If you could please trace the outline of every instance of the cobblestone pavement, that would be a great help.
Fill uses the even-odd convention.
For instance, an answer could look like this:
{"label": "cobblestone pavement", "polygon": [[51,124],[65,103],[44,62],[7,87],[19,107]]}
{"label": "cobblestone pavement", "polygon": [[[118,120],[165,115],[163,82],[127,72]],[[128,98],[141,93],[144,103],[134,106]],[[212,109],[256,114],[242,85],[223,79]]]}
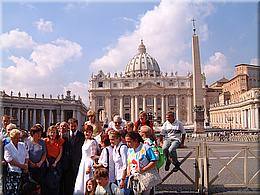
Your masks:
{"label": "cobblestone pavement", "polygon": [[[253,143],[237,142],[236,144],[228,142],[206,142],[212,150],[209,154],[209,181],[216,177],[216,179],[209,188],[209,194],[260,194],[260,190],[259,185],[260,177],[259,173],[251,182],[250,180],[256,173],[259,169],[258,159],[254,158],[259,156],[259,152],[258,143]],[[168,179],[167,179],[161,184],[156,187],[155,194],[200,194],[195,191],[195,187],[193,183],[186,178],[180,171],[177,172],[173,172]],[[182,170],[195,182],[195,151],[181,166]],[[249,146],[250,150],[247,163],[248,171],[247,177],[251,184],[256,184],[249,187],[251,188],[241,187],[234,187],[234,185],[238,186],[238,185],[243,183],[244,179],[244,170],[243,172],[244,164],[244,150],[242,150],[242,146]],[[183,157],[187,155],[193,146],[197,145],[199,142],[189,142],[185,144],[189,147],[186,149],[178,149],[178,155],[180,162]],[[163,166],[160,170],[160,174],[163,179],[169,172],[166,172]],[[227,167],[219,174],[220,170],[230,161],[231,161]],[[173,167],[171,165],[170,171]],[[237,154],[236,158],[233,157]]]}

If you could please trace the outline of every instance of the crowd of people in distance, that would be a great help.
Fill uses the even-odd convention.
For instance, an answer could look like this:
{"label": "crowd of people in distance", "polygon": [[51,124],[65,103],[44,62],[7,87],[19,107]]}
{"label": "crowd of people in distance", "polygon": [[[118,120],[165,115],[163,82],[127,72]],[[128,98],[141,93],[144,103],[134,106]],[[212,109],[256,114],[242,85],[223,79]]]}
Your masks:
{"label": "crowd of people in distance", "polygon": [[143,111],[139,113],[139,119],[136,121],[126,121],[118,115],[114,116],[111,122],[103,124],[96,119],[96,113],[90,109],[87,113],[88,120],[83,124],[79,124],[77,119],[71,118],[67,121],[62,121],[56,124],[50,125],[46,132],[41,124],[35,124],[28,130],[21,130],[15,124],[11,123],[11,117],[7,115],[2,115],[2,127],[0,132],[2,156],[2,186],[3,194],[8,195],[83,195],[94,194],[101,195],[109,194],[113,195],[134,194],[154,194],[154,186],[145,186],[138,176],[147,173],[157,173],[165,163],[165,170],[168,171],[173,163],[173,170],[178,172],[180,164],[177,157],[176,149],[184,145],[185,135],[186,133],[182,123],[175,118],[175,113],[171,111],[167,112],[166,116],[166,120],[163,124],[159,137],[155,136],[152,122],[148,120],[147,113]]}

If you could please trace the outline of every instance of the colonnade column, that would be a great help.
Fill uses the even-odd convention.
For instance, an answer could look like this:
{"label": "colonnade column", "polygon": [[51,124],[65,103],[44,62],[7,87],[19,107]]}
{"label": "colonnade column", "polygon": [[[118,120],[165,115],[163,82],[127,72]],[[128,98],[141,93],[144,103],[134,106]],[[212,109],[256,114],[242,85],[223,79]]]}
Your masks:
{"label": "colonnade column", "polygon": [[176,119],[179,120],[179,95],[174,96],[176,97]]}
{"label": "colonnade column", "polygon": [[[49,114],[47,114],[48,118],[48,126],[50,126],[51,122],[51,120],[52,110],[48,110]],[[48,127],[47,126],[47,128],[48,128]]]}
{"label": "colonnade column", "polygon": [[240,111],[241,121],[241,128],[244,128],[244,111],[242,110]]}
{"label": "colonnade column", "polygon": [[45,130],[45,118],[44,109],[42,109],[41,112],[41,123]]}
{"label": "colonnade column", "polygon": [[33,125],[37,124],[36,123],[36,111],[38,110],[34,109],[33,110]]}
{"label": "colonnade column", "polygon": [[257,105],[255,105],[255,117],[256,121],[255,119],[256,123],[256,129],[260,129],[259,120],[258,121],[259,117],[259,107],[258,109]]}
{"label": "colonnade column", "polygon": [[165,98],[163,94],[161,97],[161,120],[162,118],[161,123],[163,124],[165,121],[165,100],[164,102]]}
{"label": "colonnade column", "polygon": [[77,111],[76,114],[78,122],[79,125],[83,125],[83,122],[86,122],[84,121],[82,121],[82,119],[80,111]]}
{"label": "colonnade column", "polygon": [[10,116],[12,119],[12,110],[14,109],[10,108]]}
{"label": "colonnade column", "polygon": [[63,122],[64,120],[64,110],[61,109],[60,112],[61,112],[61,116],[60,121]]}
{"label": "colonnade column", "polygon": [[146,111],[146,96],[144,94],[143,99],[143,111]]}
{"label": "colonnade column", "polygon": [[17,124],[20,128],[21,126],[20,113],[21,111],[19,107],[17,110]]}
{"label": "colonnade column", "polygon": [[134,96],[131,96],[131,121],[134,122],[135,121],[134,118]]}
{"label": "colonnade column", "polygon": [[255,127],[255,108],[252,104],[251,109],[251,128],[254,129],[255,129],[256,125]]}
{"label": "colonnade column", "polygon": [[28,108],[25,108],[25,129],[28,130],[28,116],[29,112],[28,114]]}
{"label": "colonnade column", "polygon": [[119,105],[120,113],[120,117],[124,118],[123,113],[123,96],[119,96]]}
{"label": "colonnade column", "polygon": [[138,110],[139,112],[138,105],[138,97],[136,94],[135,99],[135,120],[139,119],[138,118]]}
{"label": "colonnade column", "polygon": [[73,110],[73,118],[76,118],[77,120],[77,111],[75,110]]}
{"label": "colonnade column", "polygon": [[154,116],[157,120],[157,113],[158,115],[157,110],[157,98],[158,97],[154,96]]}

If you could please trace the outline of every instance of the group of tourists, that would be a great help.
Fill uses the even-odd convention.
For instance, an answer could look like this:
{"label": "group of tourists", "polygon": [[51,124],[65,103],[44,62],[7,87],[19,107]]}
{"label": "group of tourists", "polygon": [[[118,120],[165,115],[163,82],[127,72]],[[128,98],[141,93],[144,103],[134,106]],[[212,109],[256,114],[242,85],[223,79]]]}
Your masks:
{"label": "group of tourists", "polygon": [[76,195],[95,194],[99,195],[108,194],[153,194],[155,186],[161,182],[159,171],[165,162],[165,170],[168,171],[172,163],[174,165],[173,170],[178,171],[180,164],[177,157],[176,148],[184,145],[185,133],[186,133],[182,123],[175,119],[175,114],[169,110],[166,115],[166,121],[163,125],[158,138],[155,135],[152,122],[148,120],[147,113],[143,111],[139,113],[139,119],[134,122],[124,120],[119,115],[115,115],[112,121],[106,124],[101,125],[96,119],[96,113],[90,109],[87,113],[88,120],[83,124],[78,124],[78,120],[74,118],[50,126],[45,133],[41,124],[36,124],[28,131],[18,129],[15,124],[10,123],[10,116],[6,115],[2,116],[2,127],[0,136],[2,141],[2,162],[3,172],[2,176],[3,194],[12,195],[18,194],[67,195]]}

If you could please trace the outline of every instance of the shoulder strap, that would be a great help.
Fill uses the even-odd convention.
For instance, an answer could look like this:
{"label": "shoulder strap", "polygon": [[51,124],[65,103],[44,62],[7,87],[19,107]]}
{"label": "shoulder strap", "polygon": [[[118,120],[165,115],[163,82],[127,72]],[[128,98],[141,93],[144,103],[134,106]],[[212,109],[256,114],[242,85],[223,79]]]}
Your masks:
{"label": "shoulder strap", "polygon": [[123,145],[128,146],[125,144],[121,144],[119,147],[118,151],[119,153],[120,158],[121,156],[121,151],[120,150]]}
{"label": "shoulder strap", "polygon": [[109,149],[108,148],[104,148],[106,149],[107,157],[107,168],[109,172]]}
{"label": "shoulder strap", "polygon": [[112,190],[112,184],[114,183],[110,182],[109,185],[110,190],[112,195],[114,195],[114,192]]}

